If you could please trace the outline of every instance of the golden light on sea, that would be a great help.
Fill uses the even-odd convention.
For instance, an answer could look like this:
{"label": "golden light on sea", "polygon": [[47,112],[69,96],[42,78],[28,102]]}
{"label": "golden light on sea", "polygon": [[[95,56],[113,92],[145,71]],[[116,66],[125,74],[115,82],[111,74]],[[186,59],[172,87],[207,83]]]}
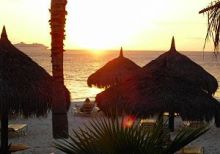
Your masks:
{"label": "golden light on sea", "polygon": [[97,88],[95,87],[91,87],[93,88],[89,88],[88,94],[89,96],[93,96],[105,90],[103,89]]}

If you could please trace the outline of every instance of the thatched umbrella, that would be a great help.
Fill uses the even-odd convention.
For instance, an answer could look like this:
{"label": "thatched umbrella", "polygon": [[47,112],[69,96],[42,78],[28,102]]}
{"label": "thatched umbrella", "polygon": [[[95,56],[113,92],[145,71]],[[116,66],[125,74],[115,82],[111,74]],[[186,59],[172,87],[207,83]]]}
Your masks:
{"label": "thatched umbrella", "polygon": [[[217,100],[212,97],[209,93],[214,93],[217,88],[217,81],[210,75],[206,71],[200,74],[203,75],[207,73],[208,83],[203,76],[201,82],[199,79],[199,73],[197,78],[198,78],[200,84],[194,83],[196,79],[196,76],[194,72],[188,73],[186,71],[188,66],[189,72],[193,70],[196,71],[196,67],[201,70],[196,73],[204,71],[201,67],[197,66],[197,64],[193,62],[188,58],[178,53],[175,49],[174,38],[172,42],[171,50],[154,60],[144,67],[145,73],[137,79],[132,79],[119,85],[112,87],[101,93],[97,95],[96,100],[99,107],[106,112],[111,108],[114,110],[134,113],[140,116],[145,116],[156,113],[169,112],[171,116],[174,112],[178,112],[182,117],[183,119],[194,120],[204,120],[209,121],[216,115],[216,125],[219,126],[219,121],[218,116],[220,112],[220,106]],[[171,130],[173,130],[173,125],[170,125]],[[178,64],[178,60],[180,61],[182,65]],[[192,68],[188,65],[190,64],[193,65]],[[181,66],[187,63],[185,67]],[[193,78],[189,78],[190,74]],[[169,117],[173,120],[173,116]],[[204,81],[207,84],[203,84]]]}
{"label": "thatched umbrella", "polygon": [[[0,98],[1,102],[0,103],[1,125],[1,143],[2,153],[7,153],[8,141],[8,114],[22,115],[25,117],[33,116],[37,116],[37,117],[46,115],[50,109],[53,96],[52,93],[52,89],[57,87],[61,85],[53,86],[53,79],[45,70],[26,55],[13,46],[7,37],[6,31],[4,26],[1,36],[0,43]],[[65,103],[70,101],[69,93],[67,89],[63,86],[61,86],[64,91],[66,95],[66,99]]]}
{"label": "thatched umbrella", "polygon": [[[179,113],[181,117],[185,120],[203,120],[210,121],[214,116],[219,115],[220,107],[218,101],[204,91],[192,84],[186,80],[179,78],[174,78],[166,75],[162,76],[157,78],[147,77],[137,80],[130,80],[118,85],[109,88],[96,96],[96,100],[98,107],[106,113],[111,114],[115,112],[122,113],[134,114],[140,117],[144,117],[155,114],[160,114],[164,112],[168,112],[173,114],[175,112]],[[173,130],[172,126],[169,127]]]}
{"label": "thatched umbrella", "polygon": [[119,57],[116,58],[110,61],[101,68],[94,73],[88,77],[87,83],[90,88],[93,84],[94,85],[100,88],[107,88],[111,86],[115,85],[132,77],[134,77],[139,74],[142,70],[140,66],[139,66],[129,59],[123,56],[123,49],[121,48],[120,52]]}
{"label": "thatched umbrella", "polygon": [[173,78],[169,76],[164,75],[157,78],[148,77],[138,80],[130,80],[118,85],[109,88],[102,92],[96,96],[96,101],[99,108],[108,113],[109,111],[116,110],[120,113],[121,112],[132,113],[136,114],[141,117],[143,117],[157,113],[166,112],[176,112],[180,114],[183,119],[190,120],[205,120],[210,121],[215,114],[220,108],[218,101],[196,86],[192,84],[186,80],[179,78]]}
{"label": "thatched umbrella", "polygon": [[164,71],[171,76],[184,78],[195,84],[201,88],[203,90],[210,94],[214,94],[216,91],[218,87],[218,83],[216,79],[204,69],[199,65],[186,56],[176,51],[174,38],[173,36],[170,50],[161,55],[160,56],[143,67],[143,69],[145,72],[145,74],[152,74],[153,76],[157,76],[164,72]]}
{"label": "thatched umbrella", "polygon": [[[178,52],[177,51],[175,47],[175,41],[173,36],[170,50],[161,55],[157,58],[146,65],[143,68],[146,74],[151,74],[154,76],[159,76],[162,74],[160,73],[166,74],[173,77],[178,77],[183,78],[187,80],[193,84],[199,87],[206,92],[211,95],[215,93],[218,87],[218,83],[216,79],[199,65],[194,62],[186,56]],[[172,114],[171,119],[173,119],[173,115]],[[174,122],[169,121],[172,123]]]}

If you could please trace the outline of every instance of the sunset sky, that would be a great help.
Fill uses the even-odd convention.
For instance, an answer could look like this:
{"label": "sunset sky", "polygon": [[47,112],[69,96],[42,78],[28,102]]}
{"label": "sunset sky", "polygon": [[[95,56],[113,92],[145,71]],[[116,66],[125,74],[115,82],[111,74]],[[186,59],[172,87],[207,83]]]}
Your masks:
{"label": "sunset sky", "polygon": [[[198,11],[207,6],[212,0],[69,0],[67,5],[68,17],[67,15],[65,49],[90,49],[94,50],[99,49],[119,49],[121,45],[125,50],[167,50],[170,45],[171,38],[174,34],[176,41],[177,49],[183,51],[202,50],[207,27],[207,17],[198,13]],[[31,43],[35,42],[42,43],[50,46],[50,29],[48,21],[50,17],[49,10],[51,0],[1,0],[0,5],[0,26],[6,25],[6,27],[10,40],[14,43],[22,42]],[[208,49],[213,49],[208,47]]]}

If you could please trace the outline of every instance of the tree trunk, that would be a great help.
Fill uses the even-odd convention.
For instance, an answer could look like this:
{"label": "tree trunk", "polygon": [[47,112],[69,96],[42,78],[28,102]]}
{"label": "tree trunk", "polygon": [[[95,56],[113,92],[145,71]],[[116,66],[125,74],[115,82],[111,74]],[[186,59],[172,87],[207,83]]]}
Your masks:
{"label": "tree trunk", "polygon": [[7,108],[3,108],[3,111],[0,113],[2,113],[1,118],[1,153],[3,154],[7,154],[9,153],[8,148],[8,110]]}
{"label": "tree trunk", "polygon": [[67,3],[67,0],[52,0],[51,3],[51,10],[50,8],[51,16],[50,24],[51,26],[51,45],[52,67],[52,72],[55,84],[54,85],[53,92],[53,96],[57,97],[53,97],[52,112],[53,137],[56,138],[67,138],[68,136],[68,127],[67,112],[67,108],[65,94],[63,87],[64,83],[63,70],[63,41],[65,38],[65,34],[64,36],[65,30],[65,17],[67,13],[65,8]]}

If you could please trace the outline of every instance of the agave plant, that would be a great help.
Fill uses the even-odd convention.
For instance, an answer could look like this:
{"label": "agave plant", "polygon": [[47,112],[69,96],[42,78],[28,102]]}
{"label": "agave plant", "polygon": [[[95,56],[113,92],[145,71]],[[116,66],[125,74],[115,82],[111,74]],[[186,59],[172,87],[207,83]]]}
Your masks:
{"label": "agave plant", "polygon": [[62,139],[55,142],[55,147],[60,150],[66,153],[71,154],[120,154],[125,154],[129,153],[136,154],[170,154],[175,152],[179,150],[189,143],[196,139],[201,135],[208,131],[209,128],[207,126],[203,126],[199,128],[193,129],[186,129],[182,130],[176,135],[175,139],[171,141],[169,137],[169,132],[161,120],[151,129],[147,129],[144,127],[140,126],[138,122],[137,122],[129,127],[127,127],[123,124],[124,122],[118,118],[109,118],[101,117],[103,118],[94,119],[88,124],[84,127],[77,130],[73,130],[73,133],[70,137],[70,139]]}

